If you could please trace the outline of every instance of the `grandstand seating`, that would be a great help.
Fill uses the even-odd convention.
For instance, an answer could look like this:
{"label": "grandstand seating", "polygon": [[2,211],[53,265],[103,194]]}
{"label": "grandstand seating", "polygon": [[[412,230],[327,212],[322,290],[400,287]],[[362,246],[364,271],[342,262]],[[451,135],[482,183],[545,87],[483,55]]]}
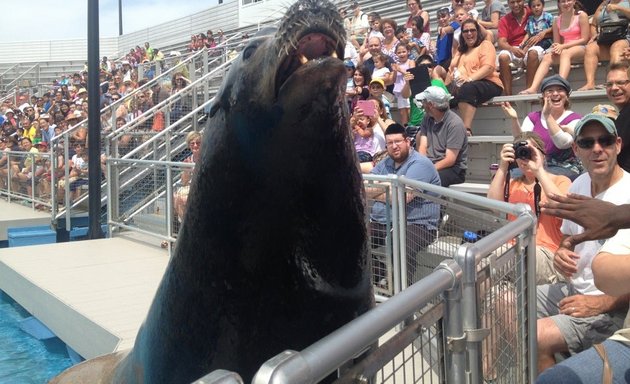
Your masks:
{"label": "grandstand seating", "polygon": [[[464,191],[484,194],[491,176],[487,166],[498,161],[498,155],[503,144],[511,141],[511,132],[509,123],[505,118],[502,111],[495,103],[506,101],[513,103],[521,119],[529,112],[538,108],[536,95],[497,97],[478,110],[472,129],[475,135],[470,138],[469,151],[469,166],[466,183],[453,187]],[[39,86],[48,85],[62,73],[72,73],[82,70],[86,62],[78,60],[67,61],[51,61],[39,62],[37,68],[23,75],[16,85],[35,88]],[[407,17],[406,1],[398,0],[361,0],[362,11],[366,12],[377,11],[384,17],[390,17],[403,24]],[[595,104],[608,102],[603,89],[585,92],[576,92],[571,95],[572,109],[580,113],[587,113]],[[24,63],[16,64],[0,63],[0,90],[20,75],[27,68],[33,67],[35,63]],[[164,52],[175,51],[186,52],[190,36],[190,31],[174,33],[168,43],[159,47]],[[437,30],[435,11],[445,5],[442,0],[423,1],[423,8],[429,12],[433,32]],[[569,78],[574,88],[579,88],[584,83],[584,75],[581,65],[576,65]],[[240,28],[224,29],[228,37],[246,33],[252,36],[260,25],[253,25],[248,27]],[[514,93],[524,88],[525,77],[521,77],[514,82]],[[596,77],[597,83],[603,83],[605,76],[605,66],[600,66]],[[556,13],[555,2],[549,2],[545,5],[548,11]],[[132,38],[122,38],[131,46],[136,44],[139,40],[132,42]],[[339,2],[340,7],[345,6],[350,2]],[[477,5],[479,9],[483,5],[480,0]],[[151,37],[141,36],[150,42]]]}

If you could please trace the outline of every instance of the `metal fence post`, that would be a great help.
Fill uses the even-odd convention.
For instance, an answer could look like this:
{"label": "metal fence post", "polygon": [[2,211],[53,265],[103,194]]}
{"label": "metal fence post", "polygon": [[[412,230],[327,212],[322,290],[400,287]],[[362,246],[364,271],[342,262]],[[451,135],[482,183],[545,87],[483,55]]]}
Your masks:
{"label": "metal fence post", "polygon": [[463,329],[462,312],[462,289],[461,280],[457,279],[452,289],[446,291],[444,295],[445,301],[444,325],[446,382],[449,384],[457,384],[466,383],[465,371],[466,361],[465,335]]}
{"label": "metal fence post", "polygon": [[391,200],[392,198],[391,207],[392,237],[392,258],[393,276],[392,280],[393,288],[393,293],[395,294],[402,291],[400,253],[400,241],[396,240],[401,236],[400,219],[401,212],[398,207],[399,193],[398,191],[399,187],[397,176],[392,175],[391,188]]}

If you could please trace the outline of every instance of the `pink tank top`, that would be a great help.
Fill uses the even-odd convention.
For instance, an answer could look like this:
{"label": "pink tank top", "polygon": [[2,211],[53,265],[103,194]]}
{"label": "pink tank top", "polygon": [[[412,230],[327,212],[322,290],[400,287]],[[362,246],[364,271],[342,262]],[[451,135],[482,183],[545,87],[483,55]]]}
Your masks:
{"label": "pink tank top", "polygon": [[563,43],[566,43],[577,40],[581,38],[581,31],[579,23],[579,14],[581,11],[576,15],[572,16],[572,19],[570,24],[567,29],[561,30],[562,22],[562,15],[559,15],[557,19],[558,29],[560,35],[563,39]]}

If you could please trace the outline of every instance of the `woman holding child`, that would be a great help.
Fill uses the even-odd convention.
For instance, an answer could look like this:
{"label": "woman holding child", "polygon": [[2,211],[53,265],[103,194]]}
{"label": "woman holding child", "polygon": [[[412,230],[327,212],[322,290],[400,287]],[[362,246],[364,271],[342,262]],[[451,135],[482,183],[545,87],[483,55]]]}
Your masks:
{"label": "woman holding child", "polygon": [[530,87],[520,92],[520,94],[535,94],[543,79],[547,74],[551,64],[559,64],[559,75],[566,79],[569,74],[572,62],[581,61],[584,57],[585,51],[585,47],[590,37],[590,31],[588,19],[588,15],[583,11],[576,9],[576,0],[562,0],[559,4],[560,11],[554,22],[552,27],[553,33],[553,43],[543,58],[537,69]]}

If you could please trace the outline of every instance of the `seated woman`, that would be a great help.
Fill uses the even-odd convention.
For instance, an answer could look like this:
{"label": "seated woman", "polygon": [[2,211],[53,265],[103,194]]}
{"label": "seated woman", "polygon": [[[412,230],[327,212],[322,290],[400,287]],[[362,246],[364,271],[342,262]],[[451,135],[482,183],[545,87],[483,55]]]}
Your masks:
{"label": "seated woman", "polygon": [[559,3],[560,12],[552,26],[553,34],[553,43],[543,58],[537,69],[530,87],[520,92],[520,94],[531,94],[536,93],[543,79],[547,74],[551,64],[559,64],[559,75],[567,79],[573,62],[580,61],[584,58],[585,47],[590,37],[590,31],[587,14],[580,10],[576,10],[576,0],[569,0]]}
{"label": "seated woman", "polygon": [[[536,280],[537,284],[555,283],[559,281],[564,281],[564,277],[553,268],[554,254],[562,241],[562,234],[560,228],[562,220],[540,212],[540,204],[546,202],[548,194],[566,195],[571,182],[567,177],[548,173],[544,166],[544,144],[538,135],[533,132],[525,132],[518,136],[514,144],[510,143],[504,144],[501,151],[499,168],[490,185],[487,197],[492,199],[517,203],[529,204],[537,216],[536,255]],[[517,166],[522,171],[523,176],[513,179],[509,179],[510,167]]]}
{"label": "seated woman", "polygon": [[609,0],[601,3],[593,15],[591,23],[592,27],[591,32],[592,37],[586,46],[586,50],[584,56],[584,68],[586,84],[577,90],[579,91],[595,89],[595,76],[599,60],[600,61],[610,60],[610,64],[617,63],[625,59],[623,56],[624,50],[630,47],[630,37],[628,36],[624,39],[620,39],[609,44],[601,44],[597,42],[599,33],[598,32],[602,23],[617,20],[630,20],[630,2],[627,0]]}
{"label": "seated woman", "polygon": [[361,64],[357,66],[354,70],[353,75],[353,84],[354,86],[347,90],[347,95],[350,100],[349,105],[350,111],[354,111],[358,101],[361,100],[366,100],[370,95],[368,83],[369,84],[371,80],[371,74],[368,68]]}
{"label": "seated woman", "polygon": [[[194,168],[187,168],[182,173],[180,183],[181,181],[181,186],[176,191],[174,195],[174,207],[177,218],[180,223],[183,221],[185,212],[188,195],[194,172]],[[186,142],[192,154],[186,158],[183,162],[196,164],[199,160],[201,155],[201,144],[202,138],[200,132],[190,132],[186,137]]]}
{"label": "seated woman", "polygon": [[457,56],[453,58],[445,83],[452,85],[449,89],[456,96],[460,116],[469,135],[472,134],[472,122],[478,106],[503,92],[503,85],[496,71],[496,52],[492,43],[486,40],[477,21],[468,18],[462,23]]}
{"label": "seated woman", "polygon": [[563,175],[573,180],[583,172],[583,167],[572,150],[573,136],[573,129],[581,117],[581,115],[570,110],[569,94],[571,93],[571,86],[565,79],[558,75],[553,75],[543,80],[540,90],[542,94],[542,101],[543,107],[541,111],[532,112],[525,117],[522,124],[519,124],[517,113],[508,102],[503,103],[502,107],[507,117],[512,120],[512,134],[516,138],[523,132],[532,131],[539,135],[543,142],[546,155],[546,165],[548,172],[559,175]]}

